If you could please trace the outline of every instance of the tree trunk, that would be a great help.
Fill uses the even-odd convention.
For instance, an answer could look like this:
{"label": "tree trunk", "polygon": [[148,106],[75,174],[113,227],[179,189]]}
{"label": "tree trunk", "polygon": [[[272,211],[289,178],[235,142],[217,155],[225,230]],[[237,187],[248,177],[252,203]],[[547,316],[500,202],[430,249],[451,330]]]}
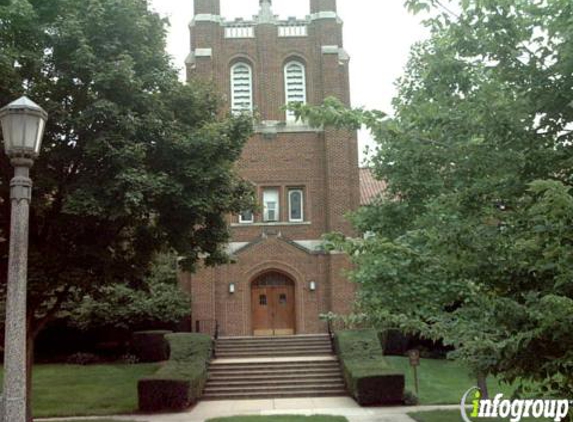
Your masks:
{"label": "tree trunk", "polygon": [[40,319],[36,319],[35,310],[38,306],[29,296],[27,306],[26,343],[26,370],[27,368],[26,385],[27,400],[26,409],[26,421],[33,422],[33,414],[32,409],[33,395],[32,376],[34,360],[34,346],[36,337],[47,324],[52,321],[64,300],[69,292],[69,288],[65,288],[63,292],[58,296],[56,301],[51,309]]}
{"label": "tree trunk", "polygon": [[26,367],[27,371],[26,384],[27,401],[26,418],[27,422],[33,422],[32,401],[33,403],[33,388],[32,381],[34,358],[34,346],[36,337],[41,331],[54,317],[62,302],[61,297],[60,297],[52,309],[41,319],[36,319],[34,309],[36,309],[36,305],[29,300],[27,310],[26,345]]}
{"label": "tree trunk", "polygon": [[486,400],[489,399],[489,394],[487,384],[487,375],[483,373],[479,373],[478,376],[477,382],[478,386],[481,391],[482,396],[481,398]]}

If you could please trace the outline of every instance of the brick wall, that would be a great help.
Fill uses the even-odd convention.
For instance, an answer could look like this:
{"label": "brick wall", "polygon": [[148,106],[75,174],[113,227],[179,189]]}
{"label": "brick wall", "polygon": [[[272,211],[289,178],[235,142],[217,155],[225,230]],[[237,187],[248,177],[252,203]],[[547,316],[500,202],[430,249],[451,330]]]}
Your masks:
{"label": "brick wall", "polygon": [[[318,319],[321,313],[327,313],[331,307],[329,276],[332,256],[317,253],[311,254],[294,247],[281,238],[274,236],[261,241],[237,254],[237,263],[211,268],[202,268],[194,276],[184,275],[185,280],[192,279],[193,320],[202,320],[217,319],[221,326],[221,335],[234,336],[252,334],[251,307],[251,284],[259,276],[269,272],[277,272],[287,275],[295,284],[296,333],[303,334],[326,332],[326,325]],[[229,293],[229,283],[235,283],[235,293]],[[316,282],[316,291],[310,291],[310,281]]]}

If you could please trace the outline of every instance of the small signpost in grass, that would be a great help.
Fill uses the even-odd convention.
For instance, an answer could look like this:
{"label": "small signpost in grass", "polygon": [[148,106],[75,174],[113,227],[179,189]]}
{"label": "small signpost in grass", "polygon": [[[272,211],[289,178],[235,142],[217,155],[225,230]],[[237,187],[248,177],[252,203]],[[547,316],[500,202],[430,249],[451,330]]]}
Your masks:
{"label": "small signpost in grass", "polygon": [[415,389],[415,393],[419,396],[419,386],[418,373],[417,369],[420,364],[420,354],[419,350],[413,349],[409,351],[408,352],[409,359],[410,361],[410,365],[412,366],[414,375]]}

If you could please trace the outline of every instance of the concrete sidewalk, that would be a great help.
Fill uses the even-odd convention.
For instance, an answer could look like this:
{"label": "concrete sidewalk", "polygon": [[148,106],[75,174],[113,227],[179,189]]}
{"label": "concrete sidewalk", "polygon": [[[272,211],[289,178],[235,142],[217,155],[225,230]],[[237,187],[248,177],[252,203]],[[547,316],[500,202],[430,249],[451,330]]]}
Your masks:
{"label": "concrete sidewalk", "polygon": [[[199,403],[187,412],[172,414],[148,415],[133,415],[108,417],[113,420],[122,421],[151,422],[203,422],[209,418],[245,415],[279,415],[288,414],[307,415],[324,414],[347,417],[350,422],[415,422],[406,414],[419,411],[428,411],[440,409],[459,409],[459,406],[378,407],[360,407],[351,397],[333,397],[331,398],[314,398],[247,400],[219,401],[204,401]],[[38,419],[38,421],[95,420],[102,419],[102,417],[93,417],[91,418],[45,419]]]}

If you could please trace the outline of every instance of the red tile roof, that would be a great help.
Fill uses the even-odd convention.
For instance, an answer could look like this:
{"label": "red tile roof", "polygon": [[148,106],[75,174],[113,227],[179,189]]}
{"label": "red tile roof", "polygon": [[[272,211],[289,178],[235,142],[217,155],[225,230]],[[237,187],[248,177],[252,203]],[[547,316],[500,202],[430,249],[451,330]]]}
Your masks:
{"label": "red tile roof", "polygon": [[371,203],[373,199],[379,195],[385,190],[387,186],[386,182],[375,179],[371,168],[359,168],[360,186],[360,205],[367,205]]}

